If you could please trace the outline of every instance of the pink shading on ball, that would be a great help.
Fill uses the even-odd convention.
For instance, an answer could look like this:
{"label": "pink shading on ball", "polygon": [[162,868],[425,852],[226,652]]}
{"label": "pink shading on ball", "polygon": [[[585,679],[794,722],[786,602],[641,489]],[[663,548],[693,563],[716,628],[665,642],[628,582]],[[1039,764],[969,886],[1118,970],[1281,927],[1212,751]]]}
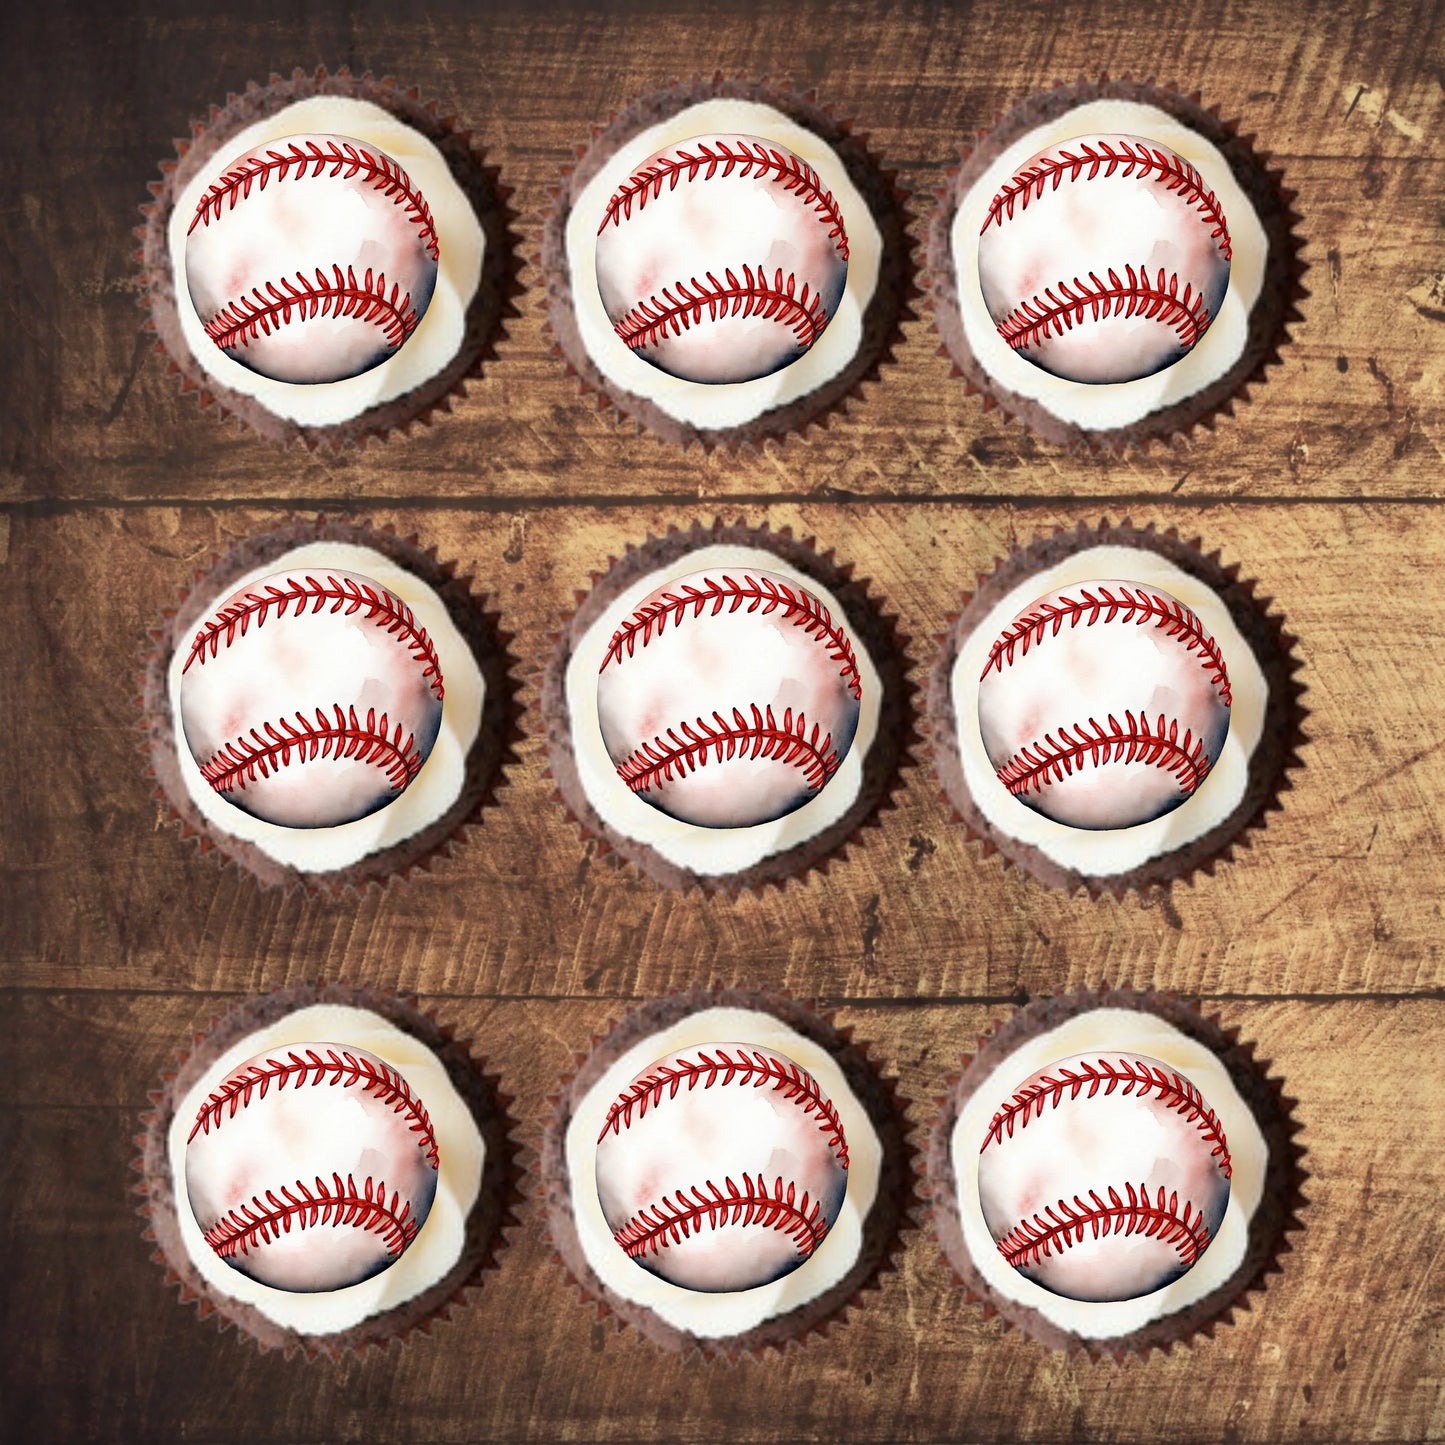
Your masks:
{"label": "pink shading on ball", "polygon": [[599,1202],[616,1244],[639,1266],[678,1286],[705,1293],[749,1290],[789,1274],[811,1257],[839,1216],[847,1186],[848,1151],[837,1110],[812,1075],[781,1053],[741,1042],[698,1045],[663,1057],[638,1074],[610,1107],[596,1147],[596,1180]]}
{"label": "pink shading on ball", "polygon": [[1156,373],[1191,352],[1217,315],[1228,287],[1232,250],[1226,219],[1214,189],[1192,163],[1157,141],[1125,134],[1088,134],[1045,148],[1027,160],[1002,186],[989,207],[978,241],[978,274],[984,300],[1003,340],[1023,357],[1058,377],[1082,383],[1122,383]]}
{"label": "pink shading on ball", "polygon": [[596,276],[602,303],[620,339],[639,356],[674,376],[700,383],[738,383],[765,376],[792,363],[812,347],[835,313],[846,283],[849,249],[841,208],[811,165],[785,147],[754,135],[704,134],[658,150],[631,173],[610,199],[596,239]]}
{"label": "pink shading on ball", "polygon": [[1192,1269],[1217,1235],[1228,1205],[1232,1167],[1224,1131],[1215,1112],[1187,1076],[1156,1059],[1131,1053],[1094,1052],[1067,1057],[1029,1076],[999,1103],[979,1150],[978,1191],[984,1219],[1005,1261],[1051,1293],[1083,1301],[1124,1301],[1157,1291]]}
{"label": "pink shading on ball", "polygon": [[265,377],[288,383],[325,384],[361,374],[388,360],[408,340],[426,312],[435,287],[440,250],[428,202],[397,161],[376,147],[347,135],[299,134],[269,142],[238,157],[205,190],[189,223],[185,256],[186,281],[195,310],[210,340],[234,360]]}
{"label": "pink shading on ball", "polygon": [[292,1292],[330,1291],[354,1285],[390,1267],[413,1242],[431,1211],[441,1157],[427,1109],[398,1071],[371,1052],[335,1043],[297,1043],[254,1056],[233,1070],[200,1107],[187,1139],[184,1180],[191,1209],[209,1247],[227,1265],[265,1285]]}
{"label": "pink shading on ball", "polygon": [[1123,580],[1102,579],[1069,585],[1037,599],[1012,620],[992,644],[978,687],[978,716],[983,745],[1000,781],[1017,800],[1056,822],[1087,829],[1121,829],[1149,821],[1181,805],[1200,787],[1219,757],[1229,728],[1231,692],[1223,651],[1192,610],[1160,588]]}

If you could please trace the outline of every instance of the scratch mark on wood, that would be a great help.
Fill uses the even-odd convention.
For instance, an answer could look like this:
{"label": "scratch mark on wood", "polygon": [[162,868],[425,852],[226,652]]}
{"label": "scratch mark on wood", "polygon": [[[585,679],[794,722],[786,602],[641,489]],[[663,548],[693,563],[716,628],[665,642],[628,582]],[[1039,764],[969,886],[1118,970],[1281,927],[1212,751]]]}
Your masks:
{"label": "scratch mark on wood", "polygon": [[876,973],[876,945],[881,932],[881,922],[879,917],[880,895],[874,892],[869,898],[863,909],[864,927],[862,936],[863,946],[862,965],[865,973],[872,975]]}
{"label": "scratch mark on wood", "polygon": [[144,357],[152,344],[150,339],[143,331],[137,334],[129,367],[115,398],[102,418],[102,425],[110,425],[119,417],[132,389]]}

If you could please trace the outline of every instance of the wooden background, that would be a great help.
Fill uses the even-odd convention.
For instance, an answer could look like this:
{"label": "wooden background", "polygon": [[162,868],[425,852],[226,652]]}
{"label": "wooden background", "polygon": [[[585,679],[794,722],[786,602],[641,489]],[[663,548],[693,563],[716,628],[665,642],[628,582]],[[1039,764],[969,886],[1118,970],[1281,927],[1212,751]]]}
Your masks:
{"label": "wooden background", "polygon": [[[0,969],[0,1434],[8,1441],[916,1440],[1413,1441],[1445,1437],[1441,848],[1445,819],[1445,527],[1445,20],[1437,3],[1193,3],[1153,15],[1135,0],[868,6],[857,0],[665,0],[567,10],[546,3],[156,4],[129,16],[105,0],[11,7],[0,57],[3,286],[0,290]],[[1123,461],[1067,458],[1003,425],[951,381],[923,316],[880,383],[825,433],[741,459],[675,452],[599,417],[548,352],[535,271],[498,365],[430,432],[343,457],[278,452],[182,400],[141,331],[133,290],[131,225],[174,135],[246,80],[319,62],[396,74],[475,127],[510,185],[532,255],[551,184],[594,118],[673,73],[723,66],[815,86],[917,190],[919,221],[960,142],[1029,88],[1105,68],[1194,85],[1275,154],[1299,196],[1312,293],[1283,364],[1235,419],[1177,449]],[[833,1336],[782,1357],[711,1370],[665,1357],[595,1321],[553,1266],[535,1207],[472,1308],[407,1348],[332,1367],[267,1356],[176,1305],[139,1236],[128,1164],[145,1095],[190,1032],[245,992],[336,975],[415,991],[478,1041],[512,1093],[528,1139],[572,1053],[631,1000],[708,979],[785,988],[826,1000],[901,1080],[918,1126],[959,1053],[1016,998],[1102,979],[1199,993],[1258,1042],[1300,1101],[1312,1204],[1285,1273],[1234,1327],[1168,1358],[1092,1366],[1049,1355],[964,1306],[926,1228],[908,1234],[900,1270]],[[405,886],[338,903],[272,895],[183,846],[151,797],[131,731],[134,668],[145,628],[211,550],[287,514],[322,508],[417,530],[494,594],[529,672],[586,572],[650,529],[720,513],[797,527],[856,563],[902,620],[920,676],[956,594],[1010,542],[1075,519],[1127,514],[1196,533],[1260,579],[1300,636],[1313,740],[1286,810],[1235,864],[1156,903],[1067,900],[982,861],[948,819],[926,765],[907,772],[898,807],[827,875],[762,899],[674,899],[596,859],[549,800],[535,711],[509,788],[463,855]]]}

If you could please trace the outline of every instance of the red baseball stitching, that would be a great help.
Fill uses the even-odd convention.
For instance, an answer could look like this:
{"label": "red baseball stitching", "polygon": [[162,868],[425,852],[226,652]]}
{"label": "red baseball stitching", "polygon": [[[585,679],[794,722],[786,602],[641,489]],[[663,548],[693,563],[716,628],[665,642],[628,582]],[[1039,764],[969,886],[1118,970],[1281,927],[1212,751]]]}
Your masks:
{"label": "red baseball stitching", "polygon": [[224,745],[199,771],[216,793],[245,788],[259,776],[264,779],[294,762],[305,763],[319,756],[370,764],[382,770],[396,793],[405,789],[420,771],[424,761],[411,733],[404,737],[401,723],[391,732],[387,715],[368,708],[365,724],[360,723],[354,704],[344,713],[339,703],[334,705],[334,718],[318,707],[314,724],[298,710],[295,725],[283,718]]}
{"label": "red baseball stitching", "polygon": [[696,620],[711,603],[709,615],[716,616],[725,608],[732,614],[746,601],[748,611],[769,615],[781,608],[781,616],[828,646],[830,659],[842,665],[841,674],[855,699],[861,699],[861,677],[852,644],[841,625],[835,624],[825,603],[805,591],[768,578],[744,573],[739,581],[725,574],[719,579],[708,575],[700,584],[690,583],[641,605],[614,633],[599,671],[604,671],[610,662],[620,662],[624,651],[630,659],[638,645],[645,647],[655,635],[662,635],[669,623],[679,625],[690,607]]}
{"label": "red baseball stitching", "polygon": [[1086,1229],[1094,1240],[1110,1235],[1144,1235],[1175,1246],[1185,1267],[1192,1266],[1210,1242],[1210,1235],[1202,1213],[1186,1202],[1181,1215],[1177,1191],[1166,1196],[1163,1185],[1159,1187],[1157,1201],[1151,1204],[1146,1186],[1136,1189],[1132,1183],[1126,1185],[1127,1203],[1112,1186],[1107,1189],[1107,1203],[1095,1190],[1088,1191],[1089,1205],[1076,1194],[1072,1205],[1065,1199],[1017,1225],[997,1243],[1000,1253],[1013,1268],[1038,1264],[1040,1260],[1082,1242]]}
{"label": "red baseball stitching", "polygon": [[804,1260],[811,1255],[829,1230],[820,1203],[811,1202],[806,1190],[798,1200],[795,1185],[777,1177],[771,1195],[761,1174],[754,1179],[743,1173],[741,1189],[729,1176],[723,1180],[726,1193],[710,1180],[700,1187],[695,1185],[642,1210],[614,1233],[614,1240],[634,1259],[649,1252],[653,1254],[707,1228],[716,1229],[729,1225],[757,1225],[778,1231],[790,1238]]}
{"label": "red baseball stitching", "polygon": [[710,1053],[700,1050],[695,1058],[681,1058],[659,1065],[630,1084],[612,1104],[598,1138],[599,1145],[609,1132],[618,1133],[631,1126],[634,1108],[639,1119],[661,1104],[664,1092],[672,1100],[684,1085],[690,1093],[700,1081],[705,1090],[719,1083],[725,1086],[736,1083],[757,1089],[769,1085],[785,1099],[796,1102],[805,1116],[820,1115],[819,1127],[844,1169],[850,1161],[837,1108],[824,1096],[814,1077],[793,1062],[740,1048],[735,1059],[719,1046]]}
{"label": "red baseball stitching", "polygon": [[406,645],[414,659],[424,664],[423,676],[439,701],[445,696],[437,649],[406,603],[386,589],[327,574],[322,582],[308,573],[302,577],[289,576],[283,586],[269,581],[262,590],[251,590],[222,607],[197,632],[182,671],[183,675],[193,663],[216,657],[222,645],[230,647],[239,635],[243,638],[251,626],[262,627],[274,609],[277,619],[284,617],[289,607],[293,616],[319,612],[329,601],[331,615],[344,611],[349,617],[365,608],[365,620],[374,622]]}
{"label": "red baseball stitching", "polygon": [[829,239],[835,241],[844,261],[849,258],[849,248],[841,210],[813,167],[798,156],[789,156],[760,142],[730,150],[727,142],[713,142],[714,149],[699,141],[695,155],[679,147],[670,156],[659,159],[633,173],[611,198],[598,229],[599,236],[611,222],[620,226],[622,218],[631,217],[634,201],[639,213],[650,200],[659,197],[665,183],[671,191],[685,175],[689,183],[697,178],[699,170],[706,166],[703,180],[713,179],[721,165],[723,177],[731,175],[735,170],[743,178],[757,171],[760,176],[776,179],[789,194],[796,194],[811,203],[811,209],[830,225]]}
{"label": "red baseball stitching", "polygon": [[1196,1086],[1179,1073],[1119,1058],[1116,1065],[1101,1056],[1095,1064],[1081,1060],[1077,1071],[1061,1067],[1021,1088],[995,1114],[980,1150],[981,1155],[991,1143],[1001,1144],[1004,1137],[1013,1138],[1015,1123],[1023,1130],[1032,1118],[1041,1116],[1046,1108],[1058,1108],[1066,1090],[1072,1102],[1086,1089],[1085,1098],[1093,1099],[1101,1088],[1106,1098],[1122,1085],[1121,1095],[1143,1098],[1157,1091],[1159,1102],[1194,1124],[1226,1178],[1232,1177],[1232,1165],[1222,1126]]}
{"label": "red baseball stitching", "polygon": [[1015,619],[992,645],[980,682],[997,666],[1000,674],[1012,663],[1021,644],[1023,657],[1047,635],[1056,637],[1066,623],[1073,629],[1082,621],[1087,628],[1101,620],[1107,623],[1118,621],[1141,626],[1153,619],[1165,636],[1179,640],[1191,656],[1198,649],[1212,684],[1219,688],[1222,703],[1231,706],[1232,694],[1221,649],[1205,629],[1198,616],[1182,603],[1137,585],[1133,594],[1126,584],[1117,596],[1105,586],[1094,584],[1095,590],[1083,587],[1078,598],[1066,595],[1040,603]]}
{"label": "red baseball stitching", "polygon": [[348,180],[360,175],[375,189],[398,204],[404,202],[407,215],[417,227],[419,238],[433,261],[440,258],[435,224],[425,198],[412,184],[405,170],[388,156],[350,142],[343,145],[334,140],[325,147],[313,140],[304,148],[294,139],[286,150],[272,149],[230,169],[205,192],[198,205],[187,235],[199,224],[207,226],[220,219],[223,209],[232,209],[254,189],[262,192],[270,180],[303,179],[309,174],[319,178],[328,167],[333,178],[344,174]]}
{"label": "red baseball stitching", "polygon": [[318,266],[314,282],[298,271],[295,283],[285,277],[253,289],[251,294],[229,302],[204,325],[205,334],[224,350],[241,348],[293,321],[306,321],[322,315],[353,319],[379,327],[388,345],[395,350],[414,332],[419,320],[409,293],[401,295],[399,286],[393,284],[388,292],[385,274],[367,269],[363,282],[358,282],[353,268],[334,265],[331,278]]}
{"label": "red baseball stitching", "polygon": [[991,225],[1013,217],[1015,206],[1024,211],[1032,200],[1041,198],[1049,181],[1056,190],[1066,176],[1072,182],[1078,180],[1084,167],[1088,165],[1087,181],[1095,178],[1103,166],[1106,178],[1121,168],[1123,177],[1132,177],[1137,169],[1143,177],[1157,178],[1168,190],[1194,202],[1194,208],[1212,228],[1210,238],[1218,240],[1225,260],[1232,260],[1232,248],[1225,218],[1214,192],[1208,189],[1199,170],[1184,158],[1140,143],[1135,151],[1127,142],[1119,142],[1117,152],[1107,140],[1094,143],[1080,143],[1078,155],[1060,147],[1058,155],[1044,158],[1016,173],[1000,190],[992,202],[980,235]]}
{"label": "red baseball stitching", "polygon": [[751,703],[751,719],[734,707],[731,724],[714,710],[715,727],[699,716],[695,723],[684,722],[639,747],[616,766],[619,777],[633,792],[646,792],[705,765],[711,756],[718,762],[738,757],[753,760],[764,758],[802,769],[809,789],[817,792],[833,775],[840,763],[829,733],[819,741],[820,725],[814,724],[809,734],[805,715],[787,707],[780,726],[770,705],[763,709]]}
{"label": "red baseball stitching", "polygon": [[1212,767],[1202,739],[1195,740],[1188,728],[1180,741],[1178,719],[1167,719],[1161,714],[1152,733],[1147,715],[1126,711],[1124,727],[1110,713],[1107,728],[1091,717],[1086,724],[1059,728],[1057,740],[1052,733],[1024,748],[996,771],[999,779],[1015,797],[1031,790],[1037,792],[1088,765],[1098,767],[1113,762],[1143,762],[1173,775],[1185,797],[1194,792]]}
{"label": "red baseball stitching", "polygon": [[655,345],[700,323],[704,307],[710,321],[737,316],[759,316],[791,329],[800,348],[809,349],[829,322],[822,299],[805,282],[799,295],[795,275],[777,270],[771,285],[761,265],[756,271],[744,264],[742,281],[731,268],[724,268],[725,282],[708,271],[705,283],[696,277],[675,283],[635,305],[615,323],[614,329],[619,338],[634,352]]}
{"label": "red baseball stitching", "polygon": [[438,1146],[427,1110],[401,1075],[385,1063],[333,1048],[324,1056],[311,1047],[302,1054],[293,1049],[282,1059],[268,1056],[264,1061],[254,1061],[221,1083],[200,1108],[186,1143],[193,1141],[198,1133],[206,1135],[252,1103],[253,1094],[262,1101],[273,1086],[279,1091],[290,1084],[294,1092],[307,1085],[357,1087],[410,1119],[409,1131],[420,1136],[417,1141],[433,1168],[439,1168]]}
{"label": "red baseball stitching", "polygon": [[1122,280],[1116,271],[1109,267],[1107,284],[1091,271],[1088,281],[1058,282],[1016,307],[996,324],[1000,337],[1014,350],[1024,350],[1083,323],[1086,308],[1095,322],[1113,315],[1151,319],[1176,331],[1182,349],[1192,349],[1211,320],[1202,293],[1196,296],[1187,282],[1182,297],[1178,294],[1179,276],[1159,269],[1156,284],[1150,282],[1146,268],[1125,267],[1127,280]]}
{"label": "red baseball stitching", "polygon": [[333,1188],[318,1175],[314,1192],[299,1180],[292,1186],[254,1196],[250,1203],[232,1209],[203,1234],[205,1241],[222,1260],[269,1243],[293,1228],[306,1229],[320,1225],[349,1226],[380,1235],[390,1257],[398,1257],[417,1235],[420,1226],[410,1216],[411,1202],[401,1206],[399,1193],[393,1192],[388,1202],[385,1184],[368,1178],[359,1192],[353,1178],[333,1174]]}

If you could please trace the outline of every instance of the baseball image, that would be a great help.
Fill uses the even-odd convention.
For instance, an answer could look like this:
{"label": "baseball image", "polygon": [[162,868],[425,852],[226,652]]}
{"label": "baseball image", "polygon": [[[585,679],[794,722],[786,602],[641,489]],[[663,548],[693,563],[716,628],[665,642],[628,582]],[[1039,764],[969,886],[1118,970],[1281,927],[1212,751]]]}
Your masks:
{"label": "baseball image", "polygon": [[1193,610],[1159,588],[1126,581],[1102,579],[1070,586],[1037,599],[1013,619],[993,643],[977,689],[978,720],[985,751],[1000,781],[1016,799],[1054,821],[1078,828],[1100,830],[1130,828],[1173,810],[1194,794],[1218,759],[1229,728],[1231,693],[1223,652]]}
{"label": "baseball image", "polygon": [[437,1184],[439,1149],[427,1111],[397,1070],[372,1053],[336,1043],[300,1043],[256,1056],[239,1065],[208,1097],[197,1114],[186,1144],[185,1185],[192,1212],[208,1246],[228,1265],[263,1284],[293,1292],[334,1291],[360,1282],[391,1266],[412,1243],[429,1215]]}
{"label": "baseball image", "polygon": [[837,1110],[811,1075],[779,1052],[746,1044],[725,1042],[698,1046],[660,1058],[636,1077],[611,1105],[596,1147],[596,1179],[599,1202],[615,1241],[637,1265],[682,1288],[706,1292],[748,1291],[792,1272],[811,1256],[838,1217],[847,1188],[848,1151]]}
{"label": "baseball image", "polygon": [[852,641],[820,599],[790,579],[763,571],[730,570],[690,573],[651,592],[630,614],[613,635],[598,675],[597,706],[603,741],[620,778],[637,796],[675,818],[706,828],[748,827],[792,813],[823,789],[849,751],[857,725],[862,686]]}
{"label": "baseball image", "polygon": [[275,573],[235,592],[199,626],[183,665],[179,696],[184,737],[205,781],[215,793],[249,814],[288,828],[323,828],[351,822],[393,802],[415,780],[435,743],[442,717],[443,681],[435,646],[406,603],[371,578],[342,571]]}
{"label": "baseball image", "polygon": [[1186,1273],[1205,1252],[1224,1218],[1230,1195],[1231,1163],[1225,1134],[1215,1113],[1191,1080],[1155,1058],[1127,1053],[1068,1056],[1027,1078],[998,1106],[980,1149],[977,1177],[982,1214],[1002,1257],[1020,1273],[1054,1294],[1085,1301],[1121,1301],[1152,1293]]}
{"label": "baseball image", "polygon": [[361,374],[389,359],[415,331],[433,295],[440,252],[430,208],[399,163],[372,145],[343,135],[307,134],[287,137],[249,151],[230,164],[200,198],[186,241],[185,272],[191,300],[209,338],[231,358],[263,376],[287,383],[324,384]]}
{"label": "baseball image", "polygon": [[1165,146],[1139,136],[1091,133],[1045,149],[1027,160],[999,190],[988,210],[978,241],[978,275],[985,303],[1003,341],[1026,359],[1063,379],[1086,383],[1119,383],[1147,376],[1171,365],[1193,349],[1216,315],[1228,287],[1232,250],[1226,219],[1214,192],[1194,165]]}
{"label": "baseball image", "polygon": [[610,198],[596,240],[596,272],[600,298],[619,338],[636,354],[673,376],[700,383],[736,383],[767,376],[808,352],[835,313],[848,276],[848,240],[841,209],[812,166],[785,147],[757,136],[707,133],[665,148],[645,160]]}

